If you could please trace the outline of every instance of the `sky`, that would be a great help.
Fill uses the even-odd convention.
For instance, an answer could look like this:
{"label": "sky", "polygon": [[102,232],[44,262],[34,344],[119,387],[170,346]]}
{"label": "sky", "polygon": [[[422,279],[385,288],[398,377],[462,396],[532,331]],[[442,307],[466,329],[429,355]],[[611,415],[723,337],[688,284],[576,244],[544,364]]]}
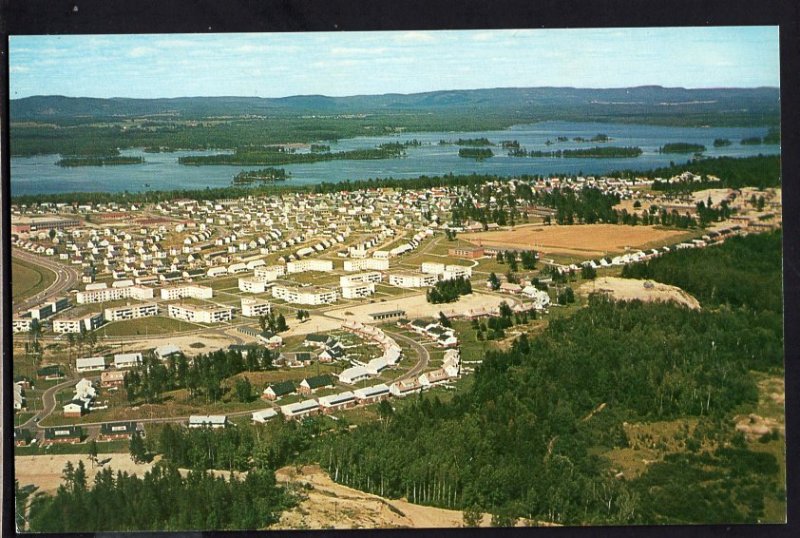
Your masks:
{"label": "sky", "polygon": [[144,98],[199,96],[243,96],[276,97],[316,94],[335,96],[507,87],[568,86],[586,88],[610,88],[649,85],[690,88],[780,86],[778,27],[694,27],[690,28],[583,29],[287,33],[11,36],[9,44],[10,95],[12,99],[36,95],[63,95],[75,97],[121,97]]}

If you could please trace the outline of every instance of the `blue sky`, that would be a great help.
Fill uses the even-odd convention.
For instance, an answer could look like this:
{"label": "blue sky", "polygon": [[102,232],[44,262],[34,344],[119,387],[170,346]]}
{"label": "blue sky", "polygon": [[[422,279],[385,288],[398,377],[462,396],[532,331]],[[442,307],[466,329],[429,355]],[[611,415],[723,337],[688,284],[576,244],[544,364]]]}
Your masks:
{"label": "blue sky", "polygon": [[778,27],[704,27],[676,28],[364,32],[308,33],[12,36],[9,44],[10,92],[11,99],[35,95],[56,95],[99,97],[259,96],[267,97],[312,94],[335,96],[501,87],[565,86],[600,88],[652,85],[689,88],[779,86]]}

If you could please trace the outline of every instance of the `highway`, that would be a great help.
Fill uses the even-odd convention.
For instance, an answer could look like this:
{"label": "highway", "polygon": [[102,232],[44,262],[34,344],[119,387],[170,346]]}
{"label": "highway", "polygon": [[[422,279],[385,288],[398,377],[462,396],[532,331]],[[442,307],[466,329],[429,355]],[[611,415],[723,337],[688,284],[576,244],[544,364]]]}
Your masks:
{"label": "highway", "polygon": [[40,304],[50,298],[63,295],[68,290],[76,287],[80,280],[80,276],[77,270],[68,266],[14,247],[12,250],[12,258],[16,258],[52,271],[56,276],[55,281],[47,288],[43,291],[23,301],[14,304],[14,308],[15,312],[19,313],[23,312],[29,308]]}

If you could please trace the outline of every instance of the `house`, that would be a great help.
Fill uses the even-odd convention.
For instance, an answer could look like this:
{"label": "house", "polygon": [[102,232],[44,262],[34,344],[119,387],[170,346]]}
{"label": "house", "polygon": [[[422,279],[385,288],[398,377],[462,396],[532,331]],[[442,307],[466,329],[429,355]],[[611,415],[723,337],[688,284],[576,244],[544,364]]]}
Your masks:
{"label": "house", "polygon": [[264,423],[269,420],[277,416],[278,412],[272,408],[268,408],[258,411],[252,413],[252,421],[256,423]]}
{"label": "house", "polygon": [[522,292],[522,287],[518,284],[506,282],[501,284],[499,290],[503,292],[515,294]]}
{"label": "house", "polygon": [[334,385],[334,381],[332,377],[328,375],[313,376],[315,377],[305,378],[298,386],[297,391],[299,394],[308,395],[314,393],[316,390],[324,388],[332,388]]}
{"label": "house", "polygon": [[286,381],[274,384],[267,387],[263,392],[261,397],[262,399],[274,401],[282,397],[295,392],[296,390],[294,383],[291,381]]}
{"label": "house", "polygon": [[177,345],[173,344],[168,344],[155,348],[154,353],[155,357],[160,360],[163,361],[167,360],[170,356],[182,353],[181,349]]}
{"label": "house", "polygon": [[411,378],[409,379],[401,380],[391,384],[390,387],[390,393],[394,396],[400,397],[421,392],[422,386],[417,378]]}
{"label": "house", "polygon": [[367,404],[376,402],[385,399],[391,395],[388,385],[382,383],[377,385],[354,390],[353,392],[359,404]]}
{"label": "house", "polygon": [[98,357],[80,358],[76,359],[76,372],[100,371],[105,369],[105,362],[104,357],[100,356]]}
{"label": "house", "polygon": [[226,415],[192,415],[189,417],[188,428],[208,428],[217,429],[226,427],[228,423]]}
{"label": "house", "polygon": [[93,386],[93,383],[89,380],[83,377],[75,386],[76,399],[77,398],[82,400],[94,398],[96,395],[96,390]]}
{"label": "house", "polygon": [[114,354],[114,368],[121,369],[133,367],[141,363],[143,359],[142,353]]}
{"label": "house", "polygon": [[308,334],[305,338],[303,345],[305,346],[324,347],[329,343],[330,337],[326,335],[320,334]]}
{"label": "house", "polygon": [[62,443],[80,443],[83,436],[83,431],[81,427],[77,426],[61,426],[63,427],[45,428],[43,445],[46,445]]}
{"label": "house", "polygon": [[37,377],[42,378],[46,380],[51,380],[60,379],[66,376],[61,369],[61,365],[49,365],[41,368],[37,370]]}
{"label": "house", "polygon": [[372,375],[377,375],[389,366],[389,365],[385,358],[379,357],[371,360],[367,363],[365,367],[368,372]]}
{"label": "house", "polygon": [[105,388],[116,387],[120,387],[124,385],[124,380],[125,372],[113,370],[114,371],[105,371],[101,373],[101,386]]}
{"label": "house", "polygon": [[353,407],[357,402],[354,393],[350,391],[346,391],[338,394],[320,397],[318,401],[323,413],[327,414],[339,409],[343,409]]}
{"label": "house", "polygon": [[442,383],[446,382],[450,377],[447,372],[443,369],[439,369],[428,372],[421,374],[418,379],[421,385],[425,388]]}
{"label": "house", "polygon": [[85,413],[83,412],[88,412],[88,401],[78,400],[77,399],[71,401],[63,406],[63,416],[69,418],[79,418]]}
{"label": "house", "polygon": [[299,402],[282,406],[280,407],[281,411],[285,418],[290,419],[296,419],[320,413],[320,406],[316,399],[310,399]]}
{"label": "house", "polygon": [[329,347],[324,350],[318,357],[321,362],[325,363],[329,363],[339,359],[343,357],[344,353],[343,348],[339,345],[340,346]]}
{"label": "house", "polygon": [[442,347],[449,348],[458,346],[458,339],[451,333],[445,333],[437,338],[437,344]]}
{"label": "house", "polygon": [[372,375],[365,367],[359,366],[354,366],[343,371],[339,374],[338,378],[340,382],[351,385],[372,377]]}
{"label": "house", "polygon": [[98,437],[98,441],[107,441],[123,439],[130,439],[136,431],[136,422],[120,422],[116,423],[101,423],[100,430]]}
{"label": "house", "polygon": [[25,406],[25,398],[23,394],[23,387],[21,383],[13,383],[13,406],[14,410],[22,410]]}

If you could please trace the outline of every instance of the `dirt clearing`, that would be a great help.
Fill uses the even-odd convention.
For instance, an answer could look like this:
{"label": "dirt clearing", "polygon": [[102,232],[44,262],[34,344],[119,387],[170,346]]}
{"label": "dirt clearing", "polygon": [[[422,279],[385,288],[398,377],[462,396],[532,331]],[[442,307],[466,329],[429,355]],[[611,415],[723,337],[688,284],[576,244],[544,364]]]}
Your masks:
{"label": "dirt clearing", "polygon": [[595,256],[602,256],[609,253],[620,253],[628,249],[639,249],[656,245],[672,243],[686,236],[686,232],[660,229],[653,226],[630,226],[606,224],[592,224],[588,225],[554,226],[531,225],[527,226],[518,226],[512,230],[460,234],[459,238],[481,246],[534,249],[546,253],[580,254]]}
{"label": "dirt clearing", "polygon": [[700,303],[691,295],[677,287],[648,280],[627,279],[614,277],[603,277],[584,283],[578,291],[586,295],[596,292],[606,293],[616,300],[639,300],[651,302],[675,302],[693,309],[700,309]]}

